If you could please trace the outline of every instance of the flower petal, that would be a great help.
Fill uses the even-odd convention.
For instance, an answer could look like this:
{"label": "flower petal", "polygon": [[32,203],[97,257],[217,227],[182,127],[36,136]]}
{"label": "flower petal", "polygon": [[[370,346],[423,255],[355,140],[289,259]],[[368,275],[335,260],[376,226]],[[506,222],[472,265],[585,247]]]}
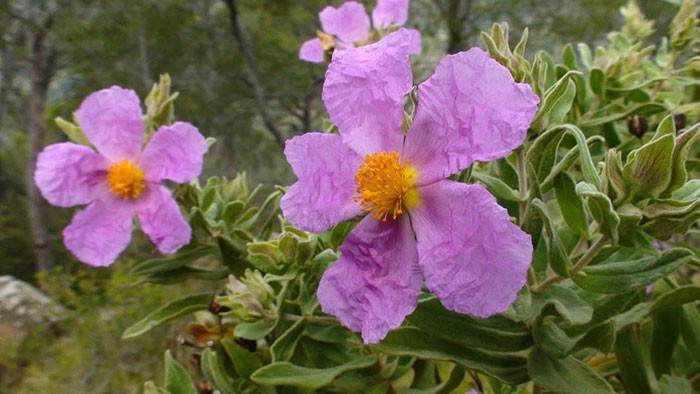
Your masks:
{"label": "flower petal", "polygon": [[198,176],[202,169],[203,156],[208,149],[205,139],[193,125],[183,122],[176,122],[169,126],[161,126],[152,138],[144,150],[141,157],[141,165],[147,181],[158,182],[162,179],[166,179],[181,183],[188,182]]}
{"label": "flower petal", "polygon": [[60,143],[47,146],[38,156],[34,176],[34,180],[45,199],[53,205],[64,207],[86,204],[95,199],[102,189],[106,189],[106,174],[110,163],[102,156],[89,147],[70,143]]}
{"label": "flower petal", "polygon": [[502,312],[515,300],[516,294],[525,283],[527,271],[532,258],[531,237],[510,221],[506,210],[498,205],[494,197],[480,185],[469,185],[446,180],[419,188],[420,204],[411,210],[412,225],[416,233],[419,262],[426,279],[426,285],[441,301],[446,308],[459,312],[485,317]]}
{"label": "flower petal", "polygon": [[410,33],[409,44],[409,54],[413,55],[417,55],[421,54],[422,50],[422,37],[420,31],[415,29],[405,29]]}
{"label": "flower petal", "polygon": [[370,21],[365,10],[364,5],[354,1],[349,1],[338,7],[328,6],[322,10],[319,16],[323,31],[336,36],[347,43],[367,40],[370,27]]}
{"label": "flower petal", "polygon": [[319,284],[318,298],[324,312],[336,316],[342,324],[354,331],[361,331],[364,343],[376,343],[385,337],[389,330],[400,326],[406,316],[414,311],[422,283],[422,276],[418,267],[415,240],[407,216],[403,215],[397,220],[379,221],[368,215],[350,233],[341,247],[342,256],[324,274]]}
{"label": "flower petal", "polygon": [[375,28],[384,28],[392,25],[402,26],[406,21],[408,16],[409,0],[378,0],[377,4],[372,13],[373,24]]}
{"label": "flower petal", "polygon": [[474,160],[487,161],[505,156],[524,142],[528,128],[535,115],[539,98],[533,94],[529,85],[515,82],[507,69],[489,57],[487,53],[478,48],[473,48],[468,51],[448,56],[440,62],[434,74],[418,88],[419,103],[416,116],[407,136],[404,156],[421,170],[420,184],[444,178],[470,165]]}
{"label": "flower petal", "polygon": [[362,213],[361,206],[352,199],[356,192],[357,182],[354,177],[364,159],[344,144],[338,135],[321,133],[308,133],[286,141],[285,154],[298,180],[288,190],[282,199],[280,205],[285,217],[295,226],[306,231],[320,233],[340,222],[354,217]]}
{"label": "flower petal", "polygon": [[174,253],[183,246],[188,244],[191,238],[191,228],[188,222],[184,218],[178,205],[173,198],[169,190],[163,186],[158,184],[148,184],[143,194],[137,201],[135,209],[139,219],[142,231],[146,234],[162,253]]}
{"label": "flower petal", "polygon": [[134,91],[115,86],[92,93],[84,100],[75,114],[81,128],[91,143],[96,147],[99,152],[112,161],[117,161],[125,159],[135,160],[140,152],[142,147],[145,127],[141,116],[142,112],[139,99]]}
{"label": "flower petal", "polygon": [[404,116],[403,98],[412,88],[412,72],[409,60],[410,44],[410,33],[403,28],[373,44],[351,49],[335,51],[327,72],[322,94],[331,122],[337,126],[345,142],[362,155],[383,151],[400,150],[403,139],[402,124]]}
{"label": "flower petal", "polygon": [[318,38],[314,38],[304,42],[301,47],[299,53],[299,59],[310,62],[316,63],[320,63],[324,61],[324,51],[321,44],[321,40]]}
{"label": "flower petal", "polygon": [[95,266],[107,266],[114,262],[119,255],[129,244],[133,227],[133,207],[129,202],[110,195],[106,195],[98,199],[74,216],[71,222],[63,231],[64,244],[80,261]]}

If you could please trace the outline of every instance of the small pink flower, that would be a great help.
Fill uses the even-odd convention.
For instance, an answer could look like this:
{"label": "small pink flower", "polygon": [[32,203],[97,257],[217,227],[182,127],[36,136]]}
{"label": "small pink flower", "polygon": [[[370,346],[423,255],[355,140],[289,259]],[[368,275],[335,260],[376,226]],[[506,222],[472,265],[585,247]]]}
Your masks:
{"label": "small pink flower", "polygon": [[44,198],[54,205],[64,207],[89,204],[85,209],[77,213],[63,232],[64,244],[79,260],[94,266],[109,266],[129,244],[133,227],[133,215],[137,215],[142,229],[163,253],[172,253],[188,243],[191,237],[191,228],[181,213],[169,190],[159,183],[165,179],[180,183],[188,182],[200,174],[207,147],[204,137],[190,123],[178,122],[160,128],[144,149],[144,123],[139,99],[134,91],[115,86],[93,93],[85,99],[76,113],[78,123],[95,150],[87,146],[70,143],[61,143],[48,146],[38,155],[34,179]]}
{"label": "small pink flower", "polygon": [[484,317],[502,312],[511,304],[524,283],[532,257],[531,237],[511,222],[507,212],[482,185],[457,183],[446,178],[477,161],[488,161],[503,157],[522,144],[537,110],[538,98],[527,84],[515,83],[509,71],[478,48],[445,57],[432,76],[418,87],[418,105],[416,115],[407,133],[403,134],[404,98],[412,89],[412,76],[409,58],[409,32],[400,29],[374,44],[335,52],[327,72],[322,96],[332,122],[338,127],[340,134],[308,133],[287,141],[285,154],[298,179],[281,200],[281,206],[286,218],[295,226],[307,231],[322,232],[342,221],[366,214],[348,236],[341,247],[341,256],[324,274],[318,287],[318,298],[323,311],[336,316],[343,325],[361,333],[365,343],[377,343],[415,310],[424,279],[426,285],[449,310]]}
{"label": "small pink flower", "polygon": [[[349,1],[337,8],[328,6],[319,13],[319,17],[323,31],[318,38],[310,39],[303,43],[299,53],[299,58],[308,62],[319,63],[324,62],[324,51],[331,48],[342,49],[355,47],[357,43],[365,43],[370,37],[370,20],[363,5],[355,1]],[[402,26],[406,21],[408,16],[409,0],[378,0],[377,5],[373,11],[372,18],[375,29],[385,29],[391,26]],[[419,31],[414,29],[405,29],[411,34],[407,36],[410,46],[410,54],[421,54],[421,35]]]}

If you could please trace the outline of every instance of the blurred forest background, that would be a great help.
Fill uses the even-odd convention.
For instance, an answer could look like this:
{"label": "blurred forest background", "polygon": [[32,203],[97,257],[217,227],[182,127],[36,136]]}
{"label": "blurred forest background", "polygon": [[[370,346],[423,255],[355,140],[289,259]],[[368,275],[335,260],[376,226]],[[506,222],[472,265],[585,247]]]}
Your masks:
{"label": "blurred forest background", "polygon": [[[297,60],[298,47],[319,29],[318,12],[329,4],[339,6],[343,1],[299,0],[1,0],[0,5],[0,275],[10,275],[36,284],[66,308],[70,323],[59,326],[60,339],[24,341],[13,360],[0,358],[0,392],[41,392],[50,386],[61,392],[131,392],[145,380],[157,378],[163,349],[173,341],[173,327],[165,327],[141,340],[120,341],[121,331],[150,310],[187,289],[141,286],[129,286],[128,268],[157,254],[154,247],[134,233],[135,241],[112,268],[98,269],[82,266],[63,247],[60,232],[69,222],[74,210],[49,207],[38,193],[31,179],[35,157],[44,146],[66,139],[53,120],[58,117],[70,120],[83,98],[93,91],[113,85],[133,88],[143,99],[161,73],[169,73],[178,96],[175,117],[195,124],[204,135],[217,140],[206,157],[203,178],[214,175],[232,177],[245,170],[250,184],[286,185],[294,180],[282,154],[284,139],[322,127],[325,114],[320,95],[326,65],[311,64]],[[428,77],[443,54],[452,53],[480,44],[479,31],[490,29],[492,22],[507,21],[517,41],[523,28],[529,27],[528,58],[542,48],[558,58],[565,43],[588,42],[591,46],[604,45],[607,32],[619,28],[622,18],[618,10],[626,0],[412,0],[407,26],[423,31],[423,54],[413,58],[416,84]],[[660,27],[666,26],[677,10],[674,1],[637,0],[642,11]],[[375,0],[364,0],[370,13]]]}

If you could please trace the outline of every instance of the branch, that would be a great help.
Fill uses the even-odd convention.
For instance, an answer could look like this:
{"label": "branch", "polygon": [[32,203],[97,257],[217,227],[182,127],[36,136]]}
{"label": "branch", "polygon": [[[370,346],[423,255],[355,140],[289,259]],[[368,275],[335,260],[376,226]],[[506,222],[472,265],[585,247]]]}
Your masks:
{"label": "branch", "polygon": [[243,54],[247,66],[248,80],[252,88],[254,101],[266,127],[280,146],[284,147],[284,138],[279,130],[276,126],[272,117],[267,109],[264,89],[260,81],[259,75],[253,52],[253,43],[246,25],[239,13],[236,6],[235,0],[223,0],[228,7],[232,31],[234,37]]}

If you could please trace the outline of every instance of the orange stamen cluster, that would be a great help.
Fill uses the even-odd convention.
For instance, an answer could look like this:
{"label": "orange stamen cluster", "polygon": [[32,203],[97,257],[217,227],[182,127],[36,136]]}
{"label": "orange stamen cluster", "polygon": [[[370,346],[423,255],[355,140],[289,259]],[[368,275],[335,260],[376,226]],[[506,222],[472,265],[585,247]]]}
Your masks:
{"label": "orange stamen cluster", "polygon": [[393,151],[372,154],[365,157],[365,163],[361,165],[355,177],[358,183],[356,190],[358,194],[353,197],[355,201],[359,202],[366,212],[373,212],[375,219],[385,221],[390,214],[394,220],[400,215],[404,213],[405,208],[415,207],[418,203],[418,196],[415,190],[414,184],[417,174],[416,170],[409,166],[410,162],[400,164],[398,152]]}
{"label": "orange stamen cluster", "polygon": [[110,186],[110,190],[118,197],[136,199],[141,193],[145,187],[144,180],[144,173],[142,169],[128,160],[113,163],[108,170],[107,178],[107,182]]}

